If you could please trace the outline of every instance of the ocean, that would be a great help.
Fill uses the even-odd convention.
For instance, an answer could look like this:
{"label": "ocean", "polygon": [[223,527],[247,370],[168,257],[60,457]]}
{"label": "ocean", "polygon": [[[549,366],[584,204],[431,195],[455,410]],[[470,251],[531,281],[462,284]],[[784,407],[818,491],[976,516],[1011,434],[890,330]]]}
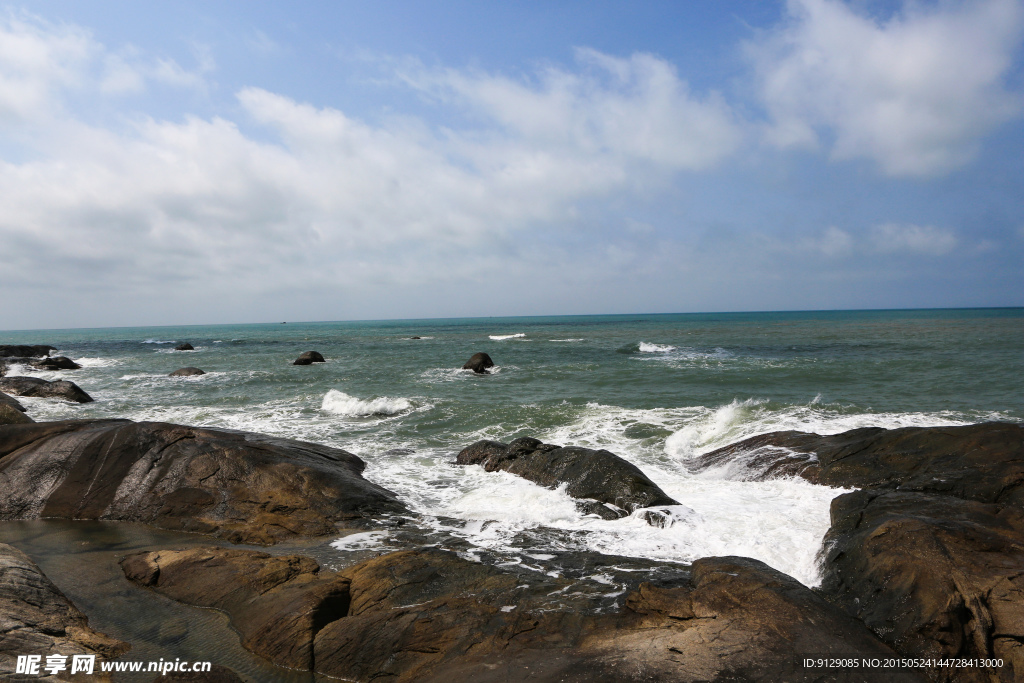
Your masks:
{"label": "ocean", "polygon": [[[820,579],[816,556],[829,525],[829,502],[843,491],[792,479],[755,482],[741,466],[692,474],[687,465],[694,456],[764,432],[793,429],[831,435],[851,428],[956,425],[993,420],[1024,422],[1024,309],[927,310],[532,317],[263,324],[0,332],[0,344],[50,344],[85,367],[74,371],[38,372],[14,364],[7,374],[72,379],[96,400],[86,405],[20,397],[35,420],[126,418],[255,431],[341,447],[366,460],[365,477],[396,492],[419,516],[419,524],[465,541],[465,554],[484,553],[558,573],[546,560],[566,550],[590,550],[614,555],[683,563],[709,555],[753,556],[813,587]],[[459,450],[480,439],[504,441],[528,435],[549,443],[605,448],[631,461],[681,504],[668,528],[653,527],[637,516],[610,521],[583,516],[563,491],[546,489],[508,474],[451,464]],[[389,548],[386,530],[349,535],[333,545],[337,552]],[[479,376],[459,368],[477,351],[487,352],[497,365],[491,375]],[[328,363],[294,367],[291,362],[307,349],[322,352]],[[202,368],[206,375],[173,379],[167,374],[185,365]],[[181,342],[191,342],[196,351],[174,351]]]}

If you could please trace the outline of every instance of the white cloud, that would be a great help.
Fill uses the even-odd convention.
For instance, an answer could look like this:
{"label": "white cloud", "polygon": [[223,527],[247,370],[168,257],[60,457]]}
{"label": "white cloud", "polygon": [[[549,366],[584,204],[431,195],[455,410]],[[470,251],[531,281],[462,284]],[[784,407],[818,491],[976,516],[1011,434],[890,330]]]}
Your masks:
{"label": "white cloud", "polygon": [[929,226],[924,226],[909,224],[888,223],[876,226],[871,231],[870,238],[873,245],[877,251],[885,253],[908,252],[936,256],[940,256],[950,252],[959,244],[956,236],[951,230]]}
{"label": "white cloud", "polygon": [[835,159],[868,158],[876,161],[890,175],[922,176],[945,173],[973,158],[980,139],[994,128],[1021,113],[1021,94],[1008,91],[1004,85],[1024,28],[1024,8],[1018,0],[980,0],[976,2],[946,2],[934,7],[906,1],[902,11],[883,21],[860,13],[838,0],[788,0],[789,20],[780,28],[747,46],[757,72],[760,92],[771,120],[767,139],[780,146],[814,146],[834,135],[831,153]]}

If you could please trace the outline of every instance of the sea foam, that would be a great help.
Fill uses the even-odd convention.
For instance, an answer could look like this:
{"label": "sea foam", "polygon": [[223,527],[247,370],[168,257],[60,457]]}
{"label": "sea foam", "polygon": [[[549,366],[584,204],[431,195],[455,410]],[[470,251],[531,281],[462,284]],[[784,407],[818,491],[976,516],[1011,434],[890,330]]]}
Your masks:
{"label": "sea foam", "polygon": [[332,414],[351,417],[385,416],[394,415],[411,410],[414,406],[407,398],[400,398],[381,397],[367,400],[357,398],[331,388],[323,398],[321,409]]}

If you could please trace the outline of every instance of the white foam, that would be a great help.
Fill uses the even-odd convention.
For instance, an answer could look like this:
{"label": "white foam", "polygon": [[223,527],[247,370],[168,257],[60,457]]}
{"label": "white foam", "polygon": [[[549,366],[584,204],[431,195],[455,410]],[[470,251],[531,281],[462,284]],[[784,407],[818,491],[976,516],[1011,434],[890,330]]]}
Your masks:
{"label": "white foam", "polygon": [[92,357],[86,357],[82,358],[78,358],[73,360],[84,368],[105,367],[111,367],[122,364],[122,360],[114,358]]}
{"label": "white foam", "polygon": [[148,339],[141,342],[141,343],[146,344],[172,344],[177,342],[174,340],[166,340]]}
{"label": "white foam", "polygon": [[[459,368],[431,368],[421,373],[420,378],[428,383],[441,382],[446,382],[480,378],[485,375],[479,374],[467,369]],[[490,375],[495,375],[502,372],[503,366],[496,365],[488,369]]]}
{"label": "white foam", "polygon": [[394,415],[411,410],[414,406],[408,399],[383,397],[366,400],[357,398],[331,388],[323,398],[321,409],[330,413],[350,417],[365,417],[379,415]]}
{"label": "white foam", "polygon": [[638,349],[640,353],[666,353],[676,350],[675,346],[651,343],[640,341]]}
{"label": "white foam", "polygon": [[522,338],[526,337],[526,333],[514,333],[516,334],[500,335],[491,335],[488,337],[492,340],[497,340],[497,341],[516,338]]}
{"label": "white foam", "polygon": [[380,531],[372,531],[368,532],[355,533],[345,536],[334,541],[330,544],[333,548],[344,551],[357,551],[378,548],[384,545],[384,541],[387,537],[387,533]]}
{"label": "white foam", "polygon": [[582,338],[569,338],[567,339],[554,339],[548,340],[551,342],[580,342],[585,340]]}

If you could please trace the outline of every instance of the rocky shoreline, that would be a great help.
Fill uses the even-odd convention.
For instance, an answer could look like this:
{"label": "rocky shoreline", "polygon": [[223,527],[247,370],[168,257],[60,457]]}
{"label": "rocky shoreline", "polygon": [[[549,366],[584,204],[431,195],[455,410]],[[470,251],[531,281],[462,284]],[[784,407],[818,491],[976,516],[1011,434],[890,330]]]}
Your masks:
{"label": "rocky shoreline", "polygon": [[[363,460],[343,449],[243,432],[128,420],[75,421],[0,424],[0,526],[24,520],[90,520],[138,524],[193,535],[192,545],[124,552],[110,584],[142,601],[168,600],[224,611],[243,648],[278,666],[353,681],[779,681],[1012,681],[1024,678],[1024,425],[998,423],[953,427],[854,430],[829,437],[792,431],[766,434],[700,456],[691,465],[695,471],[740,466],[749,478],[801,477],[815,483],[857,489],[835,498],[821,553],[823,583],[813,589],[753,558],[707,557],[686,565],[579,552],[557,557],[561,572],[547,572],[466,550],[465,541],[430,530],[395,494],[362,478]],[[656,524],[687,503],[670,498],[644,472],[612,453],[521,438],[508,444],[486,441],[466,446],[454,463],[513,474],[551,488],[564,487],[585,512],[611,520],[638,514]],[[132,644],[91,629],[87,618],[20,549],[0,543],[0,673],[11,679],[17,654],[94,654],[101,659],[130,658]],[[331,567],[287,544],[385,532],[387,546]],[[828,670],[804,666],[806,658],[880,660],[896,658],[998,660],[1001,666]],[[221,666],[213,675],[182,680],[246,680]],[[593,579],[598,566],[616,588]],[[20,415],[15,398],[0,403]]]}

